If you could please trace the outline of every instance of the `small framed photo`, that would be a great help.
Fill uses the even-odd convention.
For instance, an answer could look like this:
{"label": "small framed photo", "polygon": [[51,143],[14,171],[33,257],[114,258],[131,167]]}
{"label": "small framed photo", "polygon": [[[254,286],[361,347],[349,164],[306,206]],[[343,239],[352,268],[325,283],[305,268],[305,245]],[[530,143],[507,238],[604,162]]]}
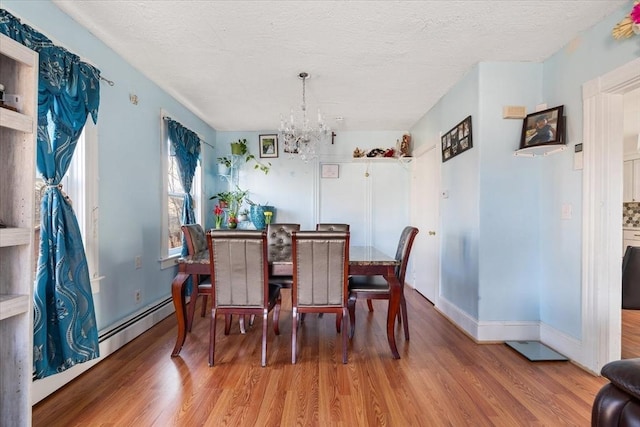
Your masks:
{"label": "small framed photo", "polygon": [[564,127],[563,106],[559,106],[530,114],[525,117],[523,124],[520,144],[519,149],[530,147],[551,144],[564,144]]}
{"label": "small framed photo", "polygon": [[324,178],[339,178],[339,164],[322,164],[321,167],[321,177]]}
{"label": "small framed photo", "polygon": [[472,140],[471,115],[469,116],[441,137],[442,162],[444,162],[473,147]]}
{"label": "small framed photo", "polygon": [[259,148],[260,158],[278,158],[278,138],[277,134],[260,134],[259,137]]}

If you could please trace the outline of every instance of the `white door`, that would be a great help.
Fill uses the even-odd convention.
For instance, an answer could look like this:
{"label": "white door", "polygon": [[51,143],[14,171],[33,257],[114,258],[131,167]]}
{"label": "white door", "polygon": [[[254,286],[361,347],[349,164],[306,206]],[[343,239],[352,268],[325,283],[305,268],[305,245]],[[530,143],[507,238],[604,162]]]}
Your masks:
{"label": "white door", "polygon": [[412,161],[412,191],[411,196],[412,204],[411,221],[419,230],[412,250],[411,261],[412,266],[407,275],[407,279],[425,297],[435,304],[439,290],[440,241],[438,232],[439,228],[440,167],[440,154],[437,143],[435,145],[418,154]]}

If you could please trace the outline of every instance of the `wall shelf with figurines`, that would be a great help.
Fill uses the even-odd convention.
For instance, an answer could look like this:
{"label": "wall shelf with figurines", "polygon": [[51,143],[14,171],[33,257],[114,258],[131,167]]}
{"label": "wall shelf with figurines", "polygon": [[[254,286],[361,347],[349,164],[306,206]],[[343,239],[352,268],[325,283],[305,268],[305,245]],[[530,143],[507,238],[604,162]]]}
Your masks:
{"label": "wall shelf with figurines", "polygon": [[353,153],[353,162],[386,162],[397,161],[404,165],[410,162],[412,159],[410,151],[411,135],[407,133],[402,136],[402,140],[397,140],[395,147],[385,148],[375,148],[367,150],[361,149],[357,146]]}

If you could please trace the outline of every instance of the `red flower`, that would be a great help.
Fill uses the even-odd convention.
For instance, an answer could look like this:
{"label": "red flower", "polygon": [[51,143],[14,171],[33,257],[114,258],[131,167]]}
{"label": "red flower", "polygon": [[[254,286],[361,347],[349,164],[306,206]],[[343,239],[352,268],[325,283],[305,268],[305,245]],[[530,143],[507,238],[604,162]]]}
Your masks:
{"label": "red flower", "polygon": [[640,24],[640,3],[639,3],[635,5],[631,11],[630,16],[631,19],[634,23],[639,24]]}
{"label": "red flower", "polygon": [[222,209],[219,205],[216,205],[214,211],[215,216],[218,216],[222,215],[224,211]]}
{"label": "red flower", "polygon": [[237,221],[236,217],[233,217],[233,216],[229,218],[228,222],[231,223],[237,223]]}

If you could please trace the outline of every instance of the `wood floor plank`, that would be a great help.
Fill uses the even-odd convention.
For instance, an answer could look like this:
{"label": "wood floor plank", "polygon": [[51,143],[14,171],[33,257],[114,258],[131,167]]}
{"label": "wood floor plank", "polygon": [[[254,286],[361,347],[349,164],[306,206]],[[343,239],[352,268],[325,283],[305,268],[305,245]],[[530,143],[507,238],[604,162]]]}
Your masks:
{"label": "wood floor plank", "polygon": [[[569,362],[530,362],[504,344],[477,344],[447,320],[415,291],[407,290],[411,341],[405,341],[401,325],[396,328],[398,348],[402,359],[392,360],[386,337],[386,310],[384,302],[374,301],[375,312],[369,314],[364,301],[357,301],[356,335],[348,347],[349,363],[342,365],[340,336],[335,329],[335,316],[308,315],[298,329],[298,364],[291,365],[291,309],[284,291],[279,336],[269,326],[267,367],[260,367],[261,318],[242,335],[235,320],[230,335],[224,336],[221,320],[216,335],[216,365],[208,367],[209,318],[197,317],[179,358],[169,357],[175,341],[175,318],[169,317],[33,408],[33,426],[296,426],[341,426],[472,425],[476,426],[589,425],[592,401],[606,380],[592,375]],[[640,355],[639,317],[624,310],[623,331],[637,334],[623,340],[623,355]]]}

